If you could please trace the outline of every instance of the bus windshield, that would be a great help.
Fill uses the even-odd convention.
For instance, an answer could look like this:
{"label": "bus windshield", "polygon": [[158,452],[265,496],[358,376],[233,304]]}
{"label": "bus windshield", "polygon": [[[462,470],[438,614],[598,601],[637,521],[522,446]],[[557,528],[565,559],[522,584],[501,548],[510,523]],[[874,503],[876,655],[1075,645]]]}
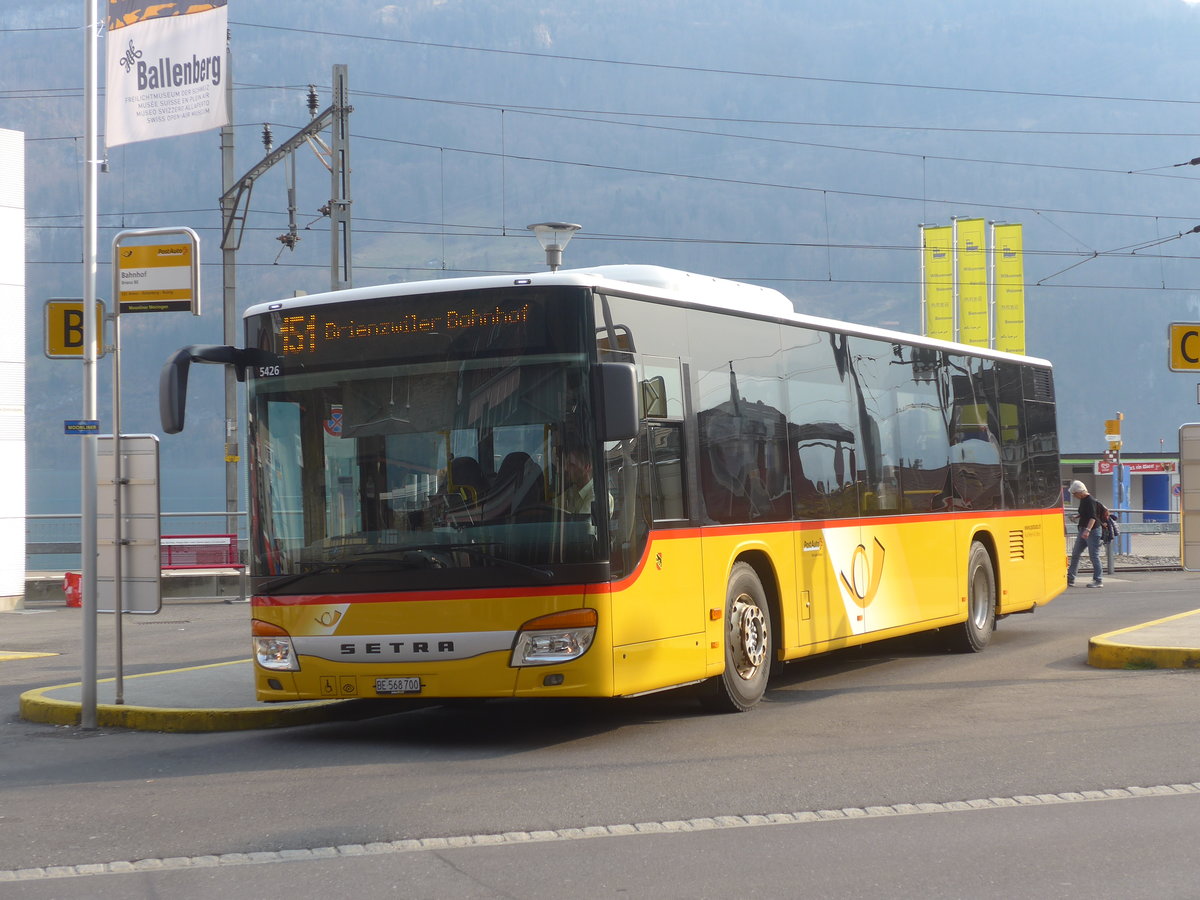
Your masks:
{"label": "bus windshield", "polygon": [[297,360],[280,353],[281,367],[264,369],[250,379],[250,463],[256,473],[251,500],[253,566],[257,591],[267,593],[361,592],[543,583],[582,575],[577,566],[606,559],[607,510],[580,499],[580,466],[570,462],[571,448],[595,447],[587,374],[588,360],[580,342],[568,339],[564,352],[520,353],[511,333],[503,356],[488,355],[488,329],[480,329],[476,340],[441,345],[437,358],[385,362],[369,358],[332,365],[318,354]]}

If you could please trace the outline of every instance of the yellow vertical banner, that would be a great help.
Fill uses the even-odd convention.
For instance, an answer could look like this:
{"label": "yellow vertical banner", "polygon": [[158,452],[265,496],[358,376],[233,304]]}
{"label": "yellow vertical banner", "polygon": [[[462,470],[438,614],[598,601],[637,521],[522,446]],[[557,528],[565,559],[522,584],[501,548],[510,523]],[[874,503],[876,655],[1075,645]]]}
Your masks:
{"label": "yellow vertical banner", "polygon": [[955,222],[956,240],[955,254],[956,276],[958,291],[958,341],[975,346],[986,347],[990,345],[987,257],[985,246],[985,223],[983,219],[962,219]]}
{"label": "yellow vertical banner", "polygon": [[1025,290],[1023,259],[1023,237],[1022,224],[995,224],[992,229],[992,250],[994,263],[995,349],[1021,354],[1026,353],[1025,326]]}
{"label": "yellow vertical banner", "polygon": [[947,340],[954,340],[953,277],[952,228],[944,226],[923,227],[922,232],[922,255],[924,312],[923,333],[929,337]]}

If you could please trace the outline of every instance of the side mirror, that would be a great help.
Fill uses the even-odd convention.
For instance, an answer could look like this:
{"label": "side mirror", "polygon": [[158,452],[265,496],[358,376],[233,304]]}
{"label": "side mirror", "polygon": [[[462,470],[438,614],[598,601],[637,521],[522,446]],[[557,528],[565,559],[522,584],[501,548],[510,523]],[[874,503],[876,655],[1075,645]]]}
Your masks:
{"label": "side mirror", "polygon": [[189,348],[184,348],[173,354],[164,365],[160,372],[159,383],[159,402],[160,418],[163,430],[167,434],[176,434],[183,431],[186,408],[186,391],[191,359]]}
{"label": "side mirror", "polygon": [[599,432],[602,440],[608,442],[631,439],[637,435],[639,422],[638,417],[638,385],[635,366],[631,363],[603,362],[596,367],[599,407]]}
{"label": "side mirror", "polygon": [[244,380],[246,366],[275,361],[275,355],[256,349],[243,349],[220,345],[190,345],[175,352],[166,362],[160,372],[159,387],[160,420],[165,434],[176,434],[183,431],[186,411],[186,394],[190,364],[195,362],[230,365],[235,366],[238,381]]}

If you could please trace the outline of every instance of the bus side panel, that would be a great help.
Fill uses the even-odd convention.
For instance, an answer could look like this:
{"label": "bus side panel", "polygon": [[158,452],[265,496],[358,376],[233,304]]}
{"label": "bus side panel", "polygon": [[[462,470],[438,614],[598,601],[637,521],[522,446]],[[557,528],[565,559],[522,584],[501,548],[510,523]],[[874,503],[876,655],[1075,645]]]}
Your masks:
{"label": "bus side panel", "polygon": [[660,531],[652,534],[642,561],[633,574],[613,587],[613,644],[619,646],[683,635],[693,635],[704,631],[707,618],[702,581],[702,549],[698,530]]}
{"label": "bus side panel", "polygon": [[[859,527],[855,524],[841,527],[808,525],[795,532],[797,584],[794,601],[796,610],[796,627],[792,633],[795,639],[785,646],[792,650],[844,639],[851,635],[860,610],[855,604],[852,611],[848,610],[837,587],[839,575],[834,569],[831,553],[829,534],[836,531],[850,531],[856,538]],[[792,652],[787,656],[806,655]]]}
{"label": "bus side panel", "polygon": [[[862,520],[859,526],[823,530],[829,558],[828,582],[831,604],[841,604],[850,635],[863,635],[900,628],[919,631],[924,624],[956,616],[961,573],[955,550],[955,523],[931,518],[923,521],[874,519]],[[830,633],[830,639],[843,636]]]}
{"label": "bus side panel", "polygon": [[1065,568],[1058,569],[1063,556],[1061,535],[1063,531],[1061,512],[1056,510],[1045,513],[1031,514],[1025,518],[996,522],[995,537],[1000,614],[1025,611],[1048,602],[1065,589]]}
{"label": "bus side panel", "polygon": [[613,648],[614,693],[618,696],[628,696],[694,682],[706,678],[706,671],[703,667],[705,634],[700,633],[672,638],[666,638],[645,643],[617,646]]}
{"label": "bus side panel", "polygon": [[954,522],[935,517],[907,524],[896,523],[864,528],[864,543],[874,555],[876,545],[880,545],[879,562],[882,568],[878,592],[868,608],[868,631],[873,632],[925,623],[966,614],[965,604],[960,602],[965,563],[960,557]]}
{"label": "bus side panel", "polygon": [[652,535],[641,564],[631,576],[614,587],[612,597],[612,659],[615,695],[624,695],[643,692],[699,679],[706,676],[705,630],[708,622],[708,605],[704,593],[701,539],[696,529],[657,532]]}

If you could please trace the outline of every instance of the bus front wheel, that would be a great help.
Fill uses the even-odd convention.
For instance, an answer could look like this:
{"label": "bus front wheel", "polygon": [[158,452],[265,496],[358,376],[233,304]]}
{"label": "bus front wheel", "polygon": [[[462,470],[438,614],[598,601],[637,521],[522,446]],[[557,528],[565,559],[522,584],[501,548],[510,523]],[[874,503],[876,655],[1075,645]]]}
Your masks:
{"label": "bus front wheel", "polygon": [[995,628],[997,591],[994,567],[990,555],[982,543],[977,541],[972,543],[968,559],[967,578],[967,618],[965,622],[951,630],[947,645],[952,651],[968,653],[981,651],[989,644]]}
{"label": "bus front wheel", "polygon": [[740,561],[732,568],[727,590],[724,637],[725,671],[706,685],[705,705],[711,710],[723,712],[742,712],[753,708],[764,694],[772,661],[773,641],[770,612],[762,584],[753,567]]}

